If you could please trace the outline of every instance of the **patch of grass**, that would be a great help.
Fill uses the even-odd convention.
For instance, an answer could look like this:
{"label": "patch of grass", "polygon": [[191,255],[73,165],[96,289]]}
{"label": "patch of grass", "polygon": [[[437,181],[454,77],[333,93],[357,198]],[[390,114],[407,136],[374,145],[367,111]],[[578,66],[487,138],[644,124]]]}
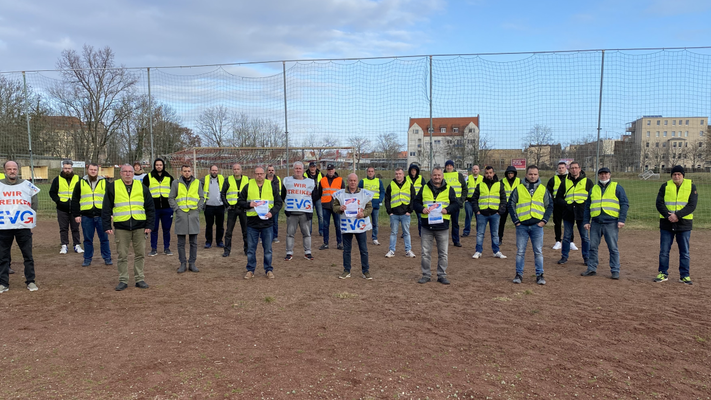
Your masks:
{"label": "patch of grass", "polygon": [[525,295],[529,295],[533,294],[533,291],[529,289],[526,290],[522,293]]}
{"label": "patch of grass", "polygon": [[337,293],[333,296],[339,299],[346,299],[358,297],[358,295],[353,293],[345,292],[341,292]]}
{"label": "patch of grass", "polygon": [[531,310],[528,312],[532,315],[538,314],[540,311],[538,309],[534,309],[532,310]]}
{"label": "patch of grass", "polygon": [[275,297],[270,296],[266,296],[264,299],[265,303],[271,303],[276,301]]}
{"label": "patch of grass", "polygon": [[695,335],[695,339],[698,343],[702,343],[706,342],[707,339],[703,337],[697,335],[696,337]]}

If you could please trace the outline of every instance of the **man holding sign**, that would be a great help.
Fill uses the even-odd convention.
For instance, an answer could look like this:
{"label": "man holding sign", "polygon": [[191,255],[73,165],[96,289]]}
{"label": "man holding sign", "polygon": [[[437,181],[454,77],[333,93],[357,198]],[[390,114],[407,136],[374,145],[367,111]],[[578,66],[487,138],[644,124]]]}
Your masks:
{"label": "man holding sign", "polygon": [[308,179],[304,177],[304,164],[300,161],[296,161],[293,167],[294,175],[283,180],[283,187],[285,191],[285,198],[287,222],[286,256],[284,261],[289,261],[293,259],[293,254],[295,239],[295,234],[298,226],[300,228],[303,238],[303,245],[306,259],[311,261],[314,259],[311,252],[311,232],[312,219],[316,197],[315,188],[316,185],[313,179]]}
{"label": "man holding sign", "polygon": [[355,173],[352,173],[348,176],[346,189],[339,190],[333,196],[333,211],[342,215],[339,219],[340,221],[340,229],[343,242],[343,260],[344,270],[338,279],[343,279],[350,278],[352,242],[354,235],[358,243],[361,259],[362,277],[367,280],[372,280],[369,270],[367,243],[367,232],[373,228],[369,217],[373,211],[372,204],[374,193],[368,190],[362,190],[358,187],[359,179]]}
{"label": "man holding sign", "polygon": [[421,241],[422,245],[422,259],[421,264],[422,276],[417,283],[423,284],[429,282],[431,278],[431,255],[433,243],[436,239],[438,250],[437,281],[445,285],[450,284],[446,276],[446,271],[448,264],[448,246],[449,226],[451,215],[457,215],[460,208],[457,193],[444,180],[444,175],[441,167],[435,167],[432,172],[430,181],[425,185],[415,197],[414,210],[421,215],[422,225]]}
{"label": "man holding sign", "polygon": [[32,252],[32,230],[36,225],[38,202],[36,195],[40,190],[30,182],[19,178],[18,174],[19,168],[17,163],[13,161],[7,161],[4,165],[5,178],[0,181],[0,294],[9,290],[9,277],[10,251],[13,241],[16,240],[23,256],[25,269],[24,274],[28,291],[36,291],[34,264]]}

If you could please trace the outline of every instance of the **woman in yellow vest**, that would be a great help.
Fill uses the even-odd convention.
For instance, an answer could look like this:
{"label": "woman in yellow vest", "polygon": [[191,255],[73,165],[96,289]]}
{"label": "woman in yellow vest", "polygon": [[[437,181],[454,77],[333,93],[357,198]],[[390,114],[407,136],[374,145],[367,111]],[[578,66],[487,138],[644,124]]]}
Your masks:
{"label": "woman in yellow vest", "polygon": [[[195,179],[192,173],[192,167],[184,164],[181,168],[181,176],[172,182],[168,200],[174,215],[175,234],[178,236],[178,250],[180,266],[176,272],[183,273],[188,269],[192,272],[200,272],[195,264],[196,262],[198,242],[197,239],[200,232],[200,213],[203,209],[205,204],[203,186],[200,182]],[[189,240],[190,252],[189,258],[186,259],[186,254],[185,250],[186,242],[186,236]]]}

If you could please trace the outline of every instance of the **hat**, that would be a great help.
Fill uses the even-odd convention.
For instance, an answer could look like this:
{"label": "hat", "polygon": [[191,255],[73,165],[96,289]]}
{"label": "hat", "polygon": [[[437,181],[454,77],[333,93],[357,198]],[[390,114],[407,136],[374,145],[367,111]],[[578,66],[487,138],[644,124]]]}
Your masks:
{"label": "hat", "polygon": [[684,175],[685,177],[685,172],[684,168],[680,165],[677,165],[673,167],[671,171],[671,175],[672,175],[677,172],[681,173],[683,177]]}
{"label": "hat", "polygon": [[141,166],[142,165],[141,162],[137,161],[136,161],[131,165],[133,166],[137,165]]}
{"label": "hat", "polygon": [[331,170],[335,169],[335,166],[332,164],[328,164],[327,166],[327,170]]}
{"label": "hat", "polygon": [[308,167],[316,166],[316,163],[312,161],[313,162],[309,162]]}
{"label": "hat", "polygon": [[453,166],[454,168],[454,164],[453,160],[447,160],[445,163],[445,167],[449,165]]}
{"label": "hat", "polygon": [[611,173],[610,169],[606,167],[603,167],[598,170],[598,174],[605,173]]}

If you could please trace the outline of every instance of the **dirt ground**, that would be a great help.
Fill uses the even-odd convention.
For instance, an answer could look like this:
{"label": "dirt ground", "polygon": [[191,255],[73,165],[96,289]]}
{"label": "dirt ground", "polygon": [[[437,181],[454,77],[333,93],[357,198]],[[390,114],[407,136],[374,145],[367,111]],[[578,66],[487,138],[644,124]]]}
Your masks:
{"label": "dirt ground", "polygon": [[[336,279],[342,268],[341,250],[314,251],[315,262],[304,260],[299,233],[294,261],[285,262],[285,224],[280,225],[280,243],[274,245],[275,280],[268,280],[258,266],[256,279],[243,281],[246,259],[238,250],[229,258],[221,258],[221,248],[203,249],[200,235],[197,273],[176,274],[177,256],[146,257],[146,291],[132,286],[120,293],[113,290],[118,278],[115,266],[105,267],[97,255],[93,266],[81,268],[81,254],[58,255],[58,225],[52,220],[41,221],[34,233],[38,292],[25,290],[18,248],[13,249],[15,275],[11,275],[11,290],[0,295],[2,341],[0,398],[163,399],[181,398],[418,399],[464,398],[485,399],[571,398],[662,399],[707,399],[711,397],[711,265],[702,250],[711,242],[710,231],[693,231],[691,241],[693,287],[678,283],[678,252],[673,250],[669,282],[652,283],[657,269],[658,231],[623,230],[620,240],[622,267],[620,281],[610,280],[604,244],[598,277],[580,277],[584,268],[580,252],[572,252],[568,265],[558,267],[559,252],[552,250],[553,230],[547,228],[544,255],[547,286],[536,286],[530,246],[523,285],[513,285],[515,259],[513,231],[508,229],[502,249],[508,260],[492,259],[488,233],[485,242],[483,259],[471,260],[476,237],[463,238],[464,248],[450,247],[448,272],[452,285],[415,283],[420,275],[420,243],[415,230],[413,246],[417,259],[406,259],[401,238],[396,258],[386,259],[389,228],[380,227],[381,247],[369,245],[372,282],[355,273],[350,280]],[[359,271],[359,256],[354,254],[353,272]],[[317,235],[312,242],[315,250],[323,241]]]}

